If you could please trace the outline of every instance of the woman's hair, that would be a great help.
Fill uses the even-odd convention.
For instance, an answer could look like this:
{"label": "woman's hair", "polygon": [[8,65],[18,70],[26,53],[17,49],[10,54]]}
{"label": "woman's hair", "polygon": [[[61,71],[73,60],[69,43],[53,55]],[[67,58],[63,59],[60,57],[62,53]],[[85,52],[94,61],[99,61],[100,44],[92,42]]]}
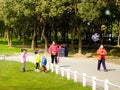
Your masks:
{"label": "woman's hair", "polygon": [[21,52],[26,51],[26,49],[21,49]]}
{"label": "woman's hair", "polygon": [[38,50],[34,50],[36,51],[33,53],[38,54]]}

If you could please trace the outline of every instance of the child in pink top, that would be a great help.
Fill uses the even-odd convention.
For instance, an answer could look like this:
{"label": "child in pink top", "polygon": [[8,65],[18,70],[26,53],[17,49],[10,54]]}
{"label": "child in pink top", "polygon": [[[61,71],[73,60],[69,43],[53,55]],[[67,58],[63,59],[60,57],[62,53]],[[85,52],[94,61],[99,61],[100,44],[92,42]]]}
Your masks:
{"label": "child in pink top", "polygon": [[[53,41],[49,48],[49,52],[51,55],[51,63],[54,64],[54,62],[57,64],[60,56],[59,53],[58,47],[55,42],[56,41]],[[58,56],[58,61],[57,59]]]}
{"label": "child in pink top", "polygon": [[22,64],[21,71],[24,72],[25,72],[26,60],[27,55],[26,50],[27,49],[21,49],[22,53],[21,54],[21,58],[20,59]]}

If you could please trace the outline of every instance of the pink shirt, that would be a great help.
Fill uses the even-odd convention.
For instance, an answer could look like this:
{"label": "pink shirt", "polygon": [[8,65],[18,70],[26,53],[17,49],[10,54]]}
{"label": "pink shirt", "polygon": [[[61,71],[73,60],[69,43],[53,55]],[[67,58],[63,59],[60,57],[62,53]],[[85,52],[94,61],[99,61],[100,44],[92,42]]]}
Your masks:
{"label": "pink shirt", "polygon": [[27,54],[24,52],[22,52],[21,55],[21,63],[25,63],[26,61]]}
{"label": "pink shirt", "polygon": [[52,53],[53,52],[57,52],[55,53],[59,54],[58,47],[57,45],[50,45],[49,52],[51,55]]}

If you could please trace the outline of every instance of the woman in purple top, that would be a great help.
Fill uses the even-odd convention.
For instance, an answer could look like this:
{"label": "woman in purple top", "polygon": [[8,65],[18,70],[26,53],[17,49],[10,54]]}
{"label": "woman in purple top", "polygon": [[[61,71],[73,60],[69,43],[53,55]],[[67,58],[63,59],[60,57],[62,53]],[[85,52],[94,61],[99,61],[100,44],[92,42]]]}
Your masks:
{"label": "woman in purple top", "polygon": [[58,57],[59,59],[59,52],[58,47],[55,42],[56,41],[53,41],[49,48],[49,52],[51,55],[51,62],[53,65],[55,61],[56,65],[58,63],[57,58]]}

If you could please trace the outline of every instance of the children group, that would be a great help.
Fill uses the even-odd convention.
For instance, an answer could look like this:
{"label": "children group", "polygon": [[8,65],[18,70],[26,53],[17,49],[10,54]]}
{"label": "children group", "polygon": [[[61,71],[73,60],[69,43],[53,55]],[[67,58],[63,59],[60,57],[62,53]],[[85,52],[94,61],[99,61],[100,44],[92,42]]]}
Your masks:
{"label": "children group", "polygon": [[[35,72],[40,72],[40,65],[41,65],[44,72],[46,72],[47,68],[46,70],[47,59],[44,54],[41,58],[40,53],[40,52],[41,51],[37,50],[35,52],[35,59],[36,63]],[[23,72],[25,72],[26,61],[27,55],[26,49],[21,49],[21,53],[22,51],[21,56],[21,61],[22,65],[21,70]]]}
{"label": "children group", "polygon": [[[60,53],[58,49],[58,46],[55,41],[52,41],[52,43],[49,48],[49,52],[51,55],[51,63],[53,64],[55,64],[53,63],[58,64],[60,60]],[[47,60],[44,54],[41,58],[40,53],[40,51],[39,50],[35,51],[35,58],[36,64],[35,71],[38,72],[39,72],[40,62],[44,72],[46,72],[46,68]],[[21,70],[23,72],[25,72],[26,56],[27,57],[26,49],[21,49],[22,53],[21,54],[21,61],[22,65]]]}

